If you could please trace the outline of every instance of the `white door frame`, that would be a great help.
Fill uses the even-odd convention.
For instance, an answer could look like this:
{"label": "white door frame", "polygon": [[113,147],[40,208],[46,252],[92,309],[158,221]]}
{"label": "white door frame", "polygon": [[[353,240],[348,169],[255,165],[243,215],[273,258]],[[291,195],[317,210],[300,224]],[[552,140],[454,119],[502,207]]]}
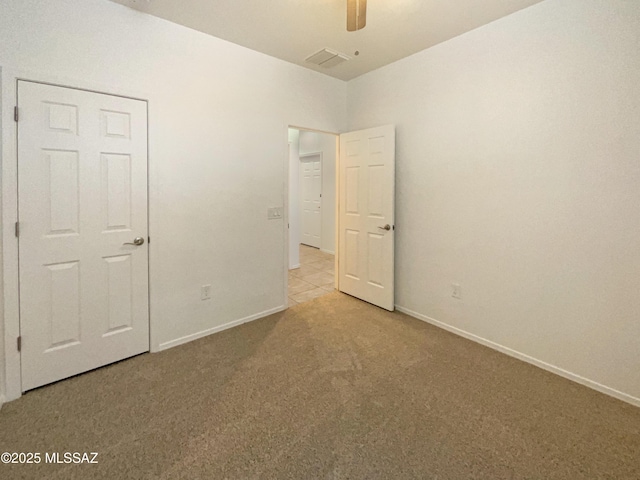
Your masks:
{"label": "white door frame", "polygon": [[[19,80],[34,82],[139,100],[147,102],[147,156],[148,168],[151,154],[149,147],[149,101],[147,93],[133,92],[125,86],[98,84],[72,78],[57,76],[45,73],[0,67],[0,87],[2,102],[1,118],[2,134],[2,149],[0,155],[2,170],[2,275],[2,291],[3,309],[0,321],[4,320],[0,327],[4,327],[4,348],[5,372],[0,372],[0,382],[4,376],[4,401],[14,400],[22,396],[21,379],[21,355],[17,348],[17,339],[20,334],[19,303],[19,293],[18,242],[14,232],[14,224],[18,221],[17,132],[17,124],[14,120],[14,107],[17,103],[17,85]],[[151,313],[153,309],[150,295],[149,309],[150,347],[152,352],[158,350]],[[153,193],[150,180],[151,176],[149,167],[147,176],[148,186],[147,203],[150,217]],[[149,243],[149,266],[153,257]],[[148,235],[153,236],[148,219]],[[151,278],[149,274],[149,294],[152,290]]]}
{"label": "white door frame", "polygon": [[336,179],[335,177],[336,185],[335,194],[336,198],[335,215],[336,222],[335,235],[335,260],[334,287],[338,290],[338,259],[339,209],[340,203],[338,183],[339,177],[340,156],[339,141],[340,133],[288,124],[285,124],[283,129],[284,135],[283,149],[284,167],[284,189],[283,193],[285,220],[283,223],[283,232],[285,240],[284,244],[284,294],[283,301],[284,309],[288,308],[288,282],[290,241],[289,240],[289,194],[290,188],[289,175],[290,171],[288,130],[291,129],[332,135],[336,137]]}
{"label": "white door frame", "polygon": [[[320,204],[321,208],[320,219],[320,242],[322,246],[322,213],[323,209],[322,202],[323,171],[324,165],[323,152],[321,151],[319,152],[314,152],[302,154],[299,155],[299,164],[311,157],[319,156],[320,160],[321,168],[321,181],[320,190],[321,194],[320,198],[321,198]],[[300,212],[299,219],[300,217],[300,225],[302,225],[302,216],[301,205],[302,197],[300,194],[298,200]],[[298,176],[298,192],[300,192],[301,183],[300,180],[300,176]],[[318,249],[322,250],[321,245]],[[338,221],[336,218],[336,223]],[[299,230],[302,232],[302,229]]]}

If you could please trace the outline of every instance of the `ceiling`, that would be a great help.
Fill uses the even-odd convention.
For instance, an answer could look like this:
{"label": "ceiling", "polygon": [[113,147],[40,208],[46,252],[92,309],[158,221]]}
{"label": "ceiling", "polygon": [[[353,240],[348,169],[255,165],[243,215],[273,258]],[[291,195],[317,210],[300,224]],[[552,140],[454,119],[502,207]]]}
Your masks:
{"label": "ceiling", "polygon": [[[346,0],[111,0],[118,3],[281,59],[346,81],[537,3],[543,0],[367,0],[367,24],[364,29],[354,32],[346,32]],[[307,57],[325,47],[347,55],[352,59],[331,69],[305,63]]]}

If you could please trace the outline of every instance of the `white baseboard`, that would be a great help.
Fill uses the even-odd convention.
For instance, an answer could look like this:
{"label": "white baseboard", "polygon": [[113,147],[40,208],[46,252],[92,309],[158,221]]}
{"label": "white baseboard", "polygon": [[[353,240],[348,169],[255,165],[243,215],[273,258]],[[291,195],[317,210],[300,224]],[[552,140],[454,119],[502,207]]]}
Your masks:
{"label": "white baseboard", "polygon": [[335,255],[335,252],[333,251],[328,250],[324,249],[321,248],[320,251],[321,251],[328,254]]}
{"label": "white baseboard", "polygon": [[289,268],[289,270],[291,270],[295,269],[300,268],[301,264],[299,264],[299,263]]}
{"label": "white baseboard", "polygon": [[595,390],[636,406],[640,407],[640,398],[635,397],[606,386],[599,383],[522,353],[447,324],[401,306],[396,305],[397,310],[410,316],[428,323],[475,342],[548,371]]}
{"label": "white baseboard", "polygon": [[176,346],[181,345],[206,336],[246,323],[265,317],[269,315],[283,311],[288,307],[283,305],[278,307],[268,310],[237,320],[215,327],[208,329],[160,344],[156,352],[162,351]]}

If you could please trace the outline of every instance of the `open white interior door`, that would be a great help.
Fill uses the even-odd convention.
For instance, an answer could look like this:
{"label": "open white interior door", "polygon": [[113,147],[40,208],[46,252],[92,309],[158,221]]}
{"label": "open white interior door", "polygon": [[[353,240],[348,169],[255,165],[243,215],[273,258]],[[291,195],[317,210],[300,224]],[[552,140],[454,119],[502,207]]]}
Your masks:
{"label": "open white interior door", "polygon": [[394,262],[395,154],[395,128],[391,125],[342,134],[340,138],[340,152],[339,261],[339,290],[390,311],[394,311]]}

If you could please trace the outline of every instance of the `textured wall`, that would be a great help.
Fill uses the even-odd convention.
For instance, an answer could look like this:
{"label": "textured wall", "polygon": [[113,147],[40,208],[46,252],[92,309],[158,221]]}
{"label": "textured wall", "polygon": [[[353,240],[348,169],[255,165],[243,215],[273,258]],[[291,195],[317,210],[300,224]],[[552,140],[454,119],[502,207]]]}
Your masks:
{"label": "textured wall", "polygon": [[[397,213],[396,278],[397,304],[416,313],[493,342],[640,400],[640,91],[640,2],[620,0],[548,0],[349,82],[348,87],[348,117],[350,130],[391,123],[397,125]],[[451,283],[461,284],[462,300],[451,298]]]}

